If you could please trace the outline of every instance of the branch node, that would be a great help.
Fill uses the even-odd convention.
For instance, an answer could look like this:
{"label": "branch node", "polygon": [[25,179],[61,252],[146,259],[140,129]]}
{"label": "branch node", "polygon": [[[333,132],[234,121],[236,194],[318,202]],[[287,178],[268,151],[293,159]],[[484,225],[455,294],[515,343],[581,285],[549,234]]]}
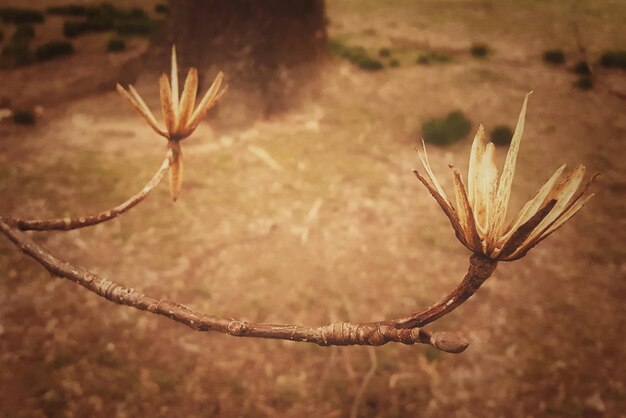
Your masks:
{"label": "branch node", "polygon": [[244,322],[238,321],[236,320],[232,320],[228,325],[227,327],[228,333],[234,336],[242,336],[248,329],[248,325]]}

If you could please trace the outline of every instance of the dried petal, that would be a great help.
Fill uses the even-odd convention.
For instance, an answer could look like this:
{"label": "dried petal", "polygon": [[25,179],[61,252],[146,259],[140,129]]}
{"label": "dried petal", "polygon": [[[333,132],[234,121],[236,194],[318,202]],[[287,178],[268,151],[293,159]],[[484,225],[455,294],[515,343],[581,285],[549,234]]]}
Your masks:
{"label": "dried petal", "polygon": [[176,115],[174,111],[170,87],[169,82],[166,75],[162,74],[159,81],[161,104],[164,120],[166,128],[170,135],[171,140],[174,135],[176,128]]}
{"label": "dried petal", "polygon": [[417,170],[413,170],[413,172],[418,179],[428,190],[435,199],[450,221],[457,237],[462,244],[471,250],[469,243],[465,240],[463,229],[460,224],[458,216],[445,197],[440,194],[434,187],[430,185],[426,179],[421,176]]}
{"label": "dried petal", "polygon": [[184,130],[187,126],[194,109],[198,85],[198,74],[196,68],[190,68],[186,79],[185,84],[180,102],[180,105],[178,121],[178,125],[180,129]]}
{"label": "dried petal", "polygon": [[436,178],[430,166],[426,150],[425,144],[423,138],[422,140],[423,156],[418,149],[417,152],[422,164],[426,171],[429,178],[435,187],[439,194],[448,204],[450,207],[450,201],[447,197],[445,192]]}
{"label": "dried petal", "polygon": [[529,242],[536,239],[560,217],[570,205],[570,201],[578,189],[584,177],[585,172],[585,168],[583,165],[579,165],[573,172],[569,174],[563,182],[562,182],[553,190],[548,199],[556,199],[557,203],[549,215],[541,223],[529,238]]}
{"label": "dried petal", "polygon": [[179,101],[179,91],[178,74],[176,53],[176,49],[174,45],[172,46],[171,61],[171,94],[173,106],[172,108],[176,119],[178,115]]}
{"label": "dried petal", "polygon": [[503,247],[495,254],[499,260],[505,260],[517,250],[525,244],[530,235],[541,222],[550,212],[553,209],[557,202],[556,200],[551,200],[539,210],[518,228],[514,232],[509,239],[505,242]]}
{"label": "dried petal", "polygon": [[520,225],[532,217],[535,213],[545,202],[548,195],[552,190],[555,184],[561,176],[566,167],[565,163],[545,182],[532,199],[527,202],[507,229],[507,233],[500,238],[500,242],[507,241]]}
{"label": "dried petal", "polygon": [[510,197],[517,156],[523,132],[528,98],[532,92],[526,95],[511,142],[498,186],[497,196],[494,202],[492,223],[490,227],[493,233],[492,237],[496,237],[500,234],[502,226],[504,222]]}
{"label": "dried petal", "polygon": [[199,104],[197,108],[194,112],[189,123],[190,127],[193,129],[195,129],[201,121],[207,112],[218,98],[218,92],[222,82],[223,78],[223,73],[220,71],[209,89]]}
{"label": "dried petal", "polygon": [[497,167],[495,161],[495,147],[492,143],[488,143],[482,157],[478,170],[478,177],[475,185],[476,191],[475,202],[474,206],[477,225],[485,236],[489,230],[491,225],[491,213],[497,188]]}
{"label": "dried petal", "polygon": [[478,129],[473,141],[470,156],[468,174],[468,198],[471,206],[476,205],[476,186],[478,181],[480,166],[487,142],[484,130],[482,123]]}
{"label": "dried petal", "polygon": [[453,170],[456,202],[456,208],[460,223],[464,230],[465,238],[473,251],[477,252],[481,252],[481,242],[478,234],[472,209],[469,203],[466,190],[459,171],[455,167],[451,166],[449,167]]}
{"label": "dried petal", "polygon": [[117,91],[137,110],[155,132],[162,136],[167,137],[167,133],[158,127],[158,124],[154,116],[143,100],[132,86],[129,86],[131,93],[127,92],[119,83],[116,86]]}

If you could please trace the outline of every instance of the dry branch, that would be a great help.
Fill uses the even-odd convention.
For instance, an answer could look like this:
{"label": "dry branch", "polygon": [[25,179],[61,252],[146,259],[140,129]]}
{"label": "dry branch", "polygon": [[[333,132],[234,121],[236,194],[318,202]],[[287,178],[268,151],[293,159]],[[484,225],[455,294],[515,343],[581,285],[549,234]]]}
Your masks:
{"label": "dry branch", "polygon": [[[586,193],[591,180],[577,193],[584,175],[584,166],[580,166],[554,188],[564,166],[555,174],[524,207],[510,231],[503,227],[516,160],[523,128],[527,96],[522,109],[500,181],[491,173],[495,172],[494,145],[487,142],[481,126],[472,146],[467,188],[454,168],[457,206],[453,207],[432,172],[426,153],[420,156],[430,182],[415,171],[416,175],[435,198],[450,220],[460,242],[473,252],[467,273],[457,288],[439,302],[425,309],[398,319],[365,323],[337,322],[323,326],[311,327],[297,325],[256,323],[210,316],[193,310],[179,303],[152,297],[103,278],[56,257],[23,232],[27,230],[69,230],[91,226],[110,220],[130,210],[143,200],[160,182],[167,171],[171,169],[171,192],[175,201],[180,189],[182,169],[180,141],[192,134],[204,114],[223,93],[219,91],[222,77],[220,73],[198,107],[193,111],[197,81],[197,70],[191,69],[179,103],[175,50],[172,54],[172,81],[171,90],[166,76],[161,76],[160,89],[166,129],[159,128],[154,117],[132,86],[127,91],[118,85],[118,90],[141,114],[155,131],[169,140],[168,155],[152,178],[141,191],[114,208],[94,215],[74,218],[41,220],[24,220],[0,216],[0,231],[17,247],[54,275],[70,280],[110,301],[167,317],[198,331],[214,331],[234,336],[276,339],[314,343],[324,346],[359,345],[377,346],[391,342],[428,344],[445,352],[458,353],[467,349],[468,342],[458,335],[442,332],[429,332],[422,327],[448,314],[468,300],[493,273],[499,260],[510,261],[520,258],[531,248],[562,225],[578,211],[592,195]],[[254,153],[274,168],[278,167],[266,151],[250,148]],[[309,215],[309,222],[322,204],[316,201]],[[497,189],[497,196],[483,192]],[[493,221],[488,215],[493,212]],[[482,229],[477,223],[482,220]]]}
{"label": "dry branch", "polygon": [[416,328],[399,328],[384,322],[358,323],[340,322],[318,327],[309,327],[296,325],[256,323],[213,317],[193,310],[181,304],[149,296],[132,289],[126,288],[117,283],[100,277],[86,270],[59,259],[18,229],[17,223],[14,219],[0,217],[0,231],[24,253],[34,259],[53,275],[70,280],[108,300],[167,317],[198,331],[214,331],[240,337],[255,337],[316,343],[323,346],[338,345],[382,345],[388,342],[398,342],[409,345],[417,343],[427,344],[444,351],[455,353],[463,352],[469,346],[466,340],[454,334],[438,332],[431,333],[427,330]]}
{"label": "dry branch", "polygon": [[128,211],[145,199],[150,192],[159,184],[164,175],[168,171],[170,164],[171,152],[168,152],[168,156],[165,158],[160,167],[149,182],[145,185],[141,191],[131,197],[121,204],[113,208],[93,215],[83,216],[72,218],[68,217],[64,218],[41,220],[37,219],[25,220],[20,219],[16,220],[17,227],[21,230],[35,230],[39,231],[54,230],[62,230],[66,231],[91,226],[108,221]]}

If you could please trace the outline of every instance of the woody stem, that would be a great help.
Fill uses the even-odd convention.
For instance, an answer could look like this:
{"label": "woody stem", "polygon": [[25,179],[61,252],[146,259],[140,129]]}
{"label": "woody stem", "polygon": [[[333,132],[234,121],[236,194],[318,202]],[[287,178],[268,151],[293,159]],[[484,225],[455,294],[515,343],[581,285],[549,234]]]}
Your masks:
{"label": "woody stem", "polygon": [[390,321],[389,323],[394,326],[400,328],[411,328],[422,327],[444,316],[451,312],[470,298],[491,275],[494,271],[497,265],[497,261],[488,258],[480,254],[474,254],[470,256],[470,262],[467,273],[458,287],[440,301],[421,311],[416,312],[406,317]]}

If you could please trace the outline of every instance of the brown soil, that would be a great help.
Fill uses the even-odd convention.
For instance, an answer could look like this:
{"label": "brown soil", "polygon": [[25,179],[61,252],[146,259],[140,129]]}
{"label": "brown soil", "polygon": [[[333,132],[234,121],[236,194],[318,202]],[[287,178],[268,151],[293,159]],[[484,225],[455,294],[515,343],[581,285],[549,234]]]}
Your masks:
{"label": "brown soil", "polygon": [[[523,1],[380,2],[368,1],[329,1],[330,36],[368,49],[374,56],[381,47],[391,47],[401,66],[368,73],[338,58],[329,64],[318,97],[287,114],[237,131],[221,132],[206,122],[185,144],[185,178],[182,201],[171,204],[165,184],[130,214],[101,226],[67,233],[38,233],[35,238],[54,253],[123,284],[218,315],[258,321],[321,324],[337,320],[369,321],[393,317],[434,303],[462,279],[469,253],[456,241],[446,218],[409,171],[419,165],[414,149],[424,119],[459,109],[489,130],[498,124],[514,125],[525,92],[533,90],[514,186],[513,213],[561,163],[584,163],[591,172],[603,172],[593,200],[579,215],[520,261],[503,264],[472,300],[430,328],[464,333],[472,344],[463,355],[447,355],[423,346],[402,346],[325,348],[307,344],[245,339],[193,332],[166,319],[109,303],[69,282],[53,278],[4,239],[0,240],[0,417],[66,417],[349,416],[353,409],[362,417],[619,417],[626,409],[624,322],[626,318],[625,176],[626,120],[624,102],[608,91],[626,86],[625,72],[598,70],[597,77],[606,83],[586,92],[571,87],[577,77],[567,69],[578,59],[570,21],[577,21],[593,59],[603,50],[625,44],[619,26],[626,9],[616,1],[586,3]],[[49,102],[35,128],[0,122],[0,213],[25,217],[52,217],[95,212],[118,203],[142,187],[159,165],[166,146],[112,90],[81,98]],[[0,73],[0,91],[40,88],[62,68],[71,68],[106,38],[88,38],[78,56],[50,65]],[[430,147],[430,160],[445,189],[452,191],[448,162],[466,171],[470,137],[447,148]],[[447,64],[416,65],[415,58],[424,48],[447,52],[454,58]],[[551,67],[540,61],[543,50],[561,47],[569,57],[566,67]],[[156,75],[143,74],[137,88],[157,110]],[[485,60],[473,59],[468,51],[473,42],[487,43],[495,52]],[[369,370],[374,370],[358,406],[353,402]],[[274,164],[258,157],[258,147],[270,154]],[[57,88],[71,96],[72,85]],[[229,111],[226,99],[219,112]],[[42,77],[23,77],[41,71]]]}

